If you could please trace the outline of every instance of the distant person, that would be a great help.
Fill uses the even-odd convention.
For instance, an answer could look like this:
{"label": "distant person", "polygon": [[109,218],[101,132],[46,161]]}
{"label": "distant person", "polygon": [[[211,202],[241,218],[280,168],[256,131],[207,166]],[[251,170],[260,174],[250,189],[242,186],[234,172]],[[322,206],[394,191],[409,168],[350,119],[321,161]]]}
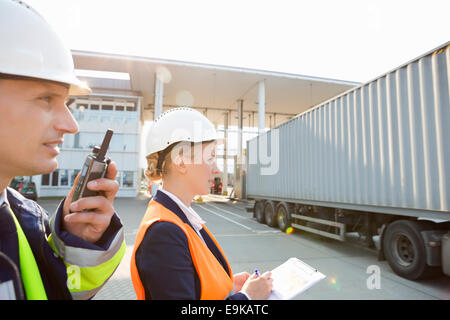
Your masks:
{"label": "distant person", "polygon": [[219,173],[216,163],[215,152],[218,136],[212,123],[198,111],[188,108],[176,108],[163,113],[155,122],[149,133],[146,177],[150,180],[162,180],[162,187],[150,202],[138,232],[131,261],[131,272],[133,284],[138,299],[229,299],[233,300],[266,299],[270,294],[273,282],[270,271],[260,276],[245,272],[234,275],[223,251],[201,218],[190,205],[195,195],[208,195],[215,174]]}
{"label": "distant person", "polygon": [[123,227],[114,211],[113,202],[119,186],[115,180],[117,169],[114,163],[110,164],[105,178],[96,180],[96,186],[91,182],[88,188],[103,192],[104,196],[85,198],[71,204],[74,187],[60,204],[51,222],[46,211],[35,202],[27,199],[8,186],[15,176],[28,176],[52,173],[57,167],[58,144],[62,144],[64,134],[75,134],[78,130],[78,126],[66,104],[69,94],[84,95],[91,91],[75,77],[71,53],[45,20],[33,9],[21,1],[0,0],[0,201],[0,299],[25,299],[34,300],[57,299],[89,299],[95,295],[114,272],[123,257],[125,250]]}

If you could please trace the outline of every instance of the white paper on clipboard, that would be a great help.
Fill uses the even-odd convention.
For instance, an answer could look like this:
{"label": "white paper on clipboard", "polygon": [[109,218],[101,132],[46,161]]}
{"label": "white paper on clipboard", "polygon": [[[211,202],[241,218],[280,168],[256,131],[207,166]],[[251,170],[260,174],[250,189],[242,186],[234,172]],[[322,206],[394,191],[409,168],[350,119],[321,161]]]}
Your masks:
{"label": "white paper on clipboard", "polygon": [[327,277],[326,276],[297,258],[289,258],[287,261],[271,271],[273,280],[273,290],[267,300],[288,300],[305,291],[321,280]]}

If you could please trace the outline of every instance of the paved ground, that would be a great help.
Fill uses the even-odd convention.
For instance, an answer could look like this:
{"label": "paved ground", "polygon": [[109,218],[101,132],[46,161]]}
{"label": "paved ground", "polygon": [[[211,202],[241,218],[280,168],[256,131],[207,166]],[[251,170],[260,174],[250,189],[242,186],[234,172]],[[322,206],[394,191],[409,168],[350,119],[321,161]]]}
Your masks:
{"label": "paved ground", "polygon": [[[443,276],[425,281],[415,282],[401,278],[392,272],[386,261],[379,262],[374,251],[359,246],[351,242],[344,243],[300,231],[296,231],[289,235],[255,221],[245,209],[245,203],[228,200],[219,196],[207,196],[204,204],[193,204],[193,207],[205,221],[225,251],[234,273],[245,271],[251,272],[256,268],[262,271],[271,270],[291,257],[297,257],[320,271],[328,277],[295,299],[450,299],[450,278]],[[94,299],[135,299],[129,272],[129,262],[138,227],[149,200],[146,196],[133,199],[116,199],[115,206],[125,227],[125,235],[127,246],[126,255],[113,276]],[[368,289],[367,282],[369,276],[367,268],[374,265],[380,268],[380,289]],[[55,210],[58,200],[41,200],[38,202],[52,214]]]}

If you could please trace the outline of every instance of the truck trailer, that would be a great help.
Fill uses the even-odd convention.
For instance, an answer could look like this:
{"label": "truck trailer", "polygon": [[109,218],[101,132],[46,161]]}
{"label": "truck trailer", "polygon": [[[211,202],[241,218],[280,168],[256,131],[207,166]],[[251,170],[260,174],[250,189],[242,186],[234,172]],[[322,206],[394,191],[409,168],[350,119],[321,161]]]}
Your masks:
{"label": "truck trailer", "polygon": [[252,211],[258,221],[285,231],[292,228],[314,233],[344,242],[348,233],[357,233],[363,245],[377,248],[379,261],[386,259],[393,271],[404,278],[415,280],[443,273],[450,277],[450,89],[450,41],[439,47],[376,78],[317,105],[282,124],[247,141],[246,160],[246,198],[256,200]]}

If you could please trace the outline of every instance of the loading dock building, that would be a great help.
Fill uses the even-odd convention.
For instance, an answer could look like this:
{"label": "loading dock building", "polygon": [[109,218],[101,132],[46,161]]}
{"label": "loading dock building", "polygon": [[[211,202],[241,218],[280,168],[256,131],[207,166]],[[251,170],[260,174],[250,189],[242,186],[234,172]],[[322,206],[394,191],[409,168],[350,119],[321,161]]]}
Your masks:
{"label": "loading dock building", "polygon": [[65,135],[58,160],[59,166],[58,170],[48,175],[36,176],[32,178],[36,183],[39,197],[66,195],[86,157],[94,145],[100,144],[107,128],[113,128],[114,134],[108,154],[117,164],[120,187],[117,197],[134,197],[139,192],[142,176],[141,164],[146,152],[142,139],[145,135],[145,123],[152,121],[163,112],[174,107],[185,106],[199,110],[212,122],[227,141],[218,151],[218,164],[222,171],[223,186],[234,186],[237,197],[242,196],[238,171],[243,170],[242,162],[245,142],[260,132],[276,126],[290,119],[296,115],[359,84],[354,82],[278,72],[160,59],[82,51],[72,51],[75,65],[79,77],[88,83],[94,92],[89,96],[71,97],[68,105],[79,124],[79,132],[74,135]]}

